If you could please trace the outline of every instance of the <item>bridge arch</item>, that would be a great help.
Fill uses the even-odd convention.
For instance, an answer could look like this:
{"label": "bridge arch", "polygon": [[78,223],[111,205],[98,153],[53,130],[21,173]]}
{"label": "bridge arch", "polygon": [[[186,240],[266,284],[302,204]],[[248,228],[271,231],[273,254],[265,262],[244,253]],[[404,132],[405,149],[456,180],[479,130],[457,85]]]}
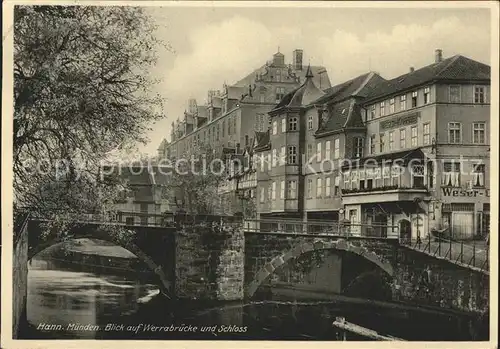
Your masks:
{"label": "bridge arch", "polygon": [[390,276],[394,276],[394,271],[392,266],[388,261],[383,261],[373,252],[364,247],[353,244],[346,240],[342,239],[335,241],[325,241],[319,239],[313,242],[302,242],[291,249],[280,255],[275,257],[261,268],[254,277],[254,279],[248,286],[246,294],[248,298],[251,298],[268,277],[278,268],[282,266],[292,259],[297,258],[306,253],[317,250],[332,250],[347,251],[358,255],[373,263]]}
{"label": "bridge arch", "polygon": [[109,242],[121,247],[132,253],[136,256],[152,270],[159,278],[159,284],[158,284],[161,293],[169,297],[171,293],[171,283],[168,279],[161,265],[158,265],[153,259],[134,243],[124,243],[113,238],[108,234],[104,232],[95,230],[90,230],[85,233],[76,233],[60,237],[53,238],[38,244],[35,246],[29,246],[28,253],[28,262],[36,255],[46,249],[56,244],[83,238],[92,238]]}

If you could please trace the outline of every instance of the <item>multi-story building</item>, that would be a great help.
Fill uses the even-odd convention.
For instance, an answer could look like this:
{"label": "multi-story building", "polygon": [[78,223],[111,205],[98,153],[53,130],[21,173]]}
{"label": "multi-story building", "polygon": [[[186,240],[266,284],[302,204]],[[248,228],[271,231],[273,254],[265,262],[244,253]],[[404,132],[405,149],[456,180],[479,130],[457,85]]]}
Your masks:
{"label": "multi-story building", "polygon": [[408,237],[424,236],[433,229],[440,230],[449,227],[454,236],[471,237],[487,229],[489,210],[489,139],[488,132],[490,120],[489,96],[490,86],[490,67],[459,55],[443,60],[441,50],[437,50],[432,64],[387,81],[375,73],[368,73],[324,91],[316,85],[313,72],[308,69],[304,84],[285,96],[269,113],[272,127],[256,141],[255,152],[261,160],[257,168],[257,199],[259,216],[306,220],[327,217],[332,220],[347,219],[353,223],[353,234],[382,235],[397,233]]}
{"label": "multi-story building", "polygon": [[[285,64],[285,56],[279,52],[273,55],[273,59],[232,85],[223,84],[223,91],[209,91],[206,105],[198,105],[195,99],[188,100],[189,106],[182,119],[172,123],[170,142],[162,142],[158,150],[160,157],[176,158],[192,150],[195,144],[206,144],[220,152],[225,148],[233,148],[238,153],[253,143],[256,131],[267,131],[269,122],[267,114],[286,94],[295,89],[304,82],[306,73],[302,63],[303,57],[303,51],[298,49],[293,52],[293,63]],[[323,89],[330,88],[330,81],[325,68],[321,66],[311,67],[316,85]]]}
{"label": "multi-story building", "polygon": [[[206,105],[198,105],[195,99],[188,100],[188,109],[184,114],[183,119],[172,123],[170,142],[164,140],[158,149],[159,158],[175,159],[198,150],[197,145],[214,149],[219,156],[224,157],[228,156],[247,159],[247,165],[232,169],[227,185],[220,188],[220,193],[224,195],[224,199],[232,209],[228,210],[235,212],[244,210],[244,199],[254,197],[256,181],[251,161],[247,158],[253,158],[253,146],[258,136],[268,131],[269,125],[269,117],[268,112],[288,93],[300,86],[306,80],[306,70],[302,63],[303,59],[303,51],[299,49],[293,51],[292,63],[286,64],[284,55],[279,52],[275,53],[272,60],[259,67],[254,71],[232,85],[224,84],[222,91],[216,90],[209,91]],[[321,66],[313,66],[308,68],[316,75],[313,79],[316,85],[323,89],[331,88],[330,81],[326,69]]]}
{"label": "multi-story building", "polygon": [[148,166],[129,164],[103,166],[110,179],[115,178],[126,185],[126,189],[118,199],[114,205],[113,210],[116,213],[112,220],[130,225],[142,225],[142,226],[163,224],[168,217],[164,214],[170,213],[170,208],[169,201],[164,192],[164,186],[169,185],[168,181],[169,171],[156,165]]}

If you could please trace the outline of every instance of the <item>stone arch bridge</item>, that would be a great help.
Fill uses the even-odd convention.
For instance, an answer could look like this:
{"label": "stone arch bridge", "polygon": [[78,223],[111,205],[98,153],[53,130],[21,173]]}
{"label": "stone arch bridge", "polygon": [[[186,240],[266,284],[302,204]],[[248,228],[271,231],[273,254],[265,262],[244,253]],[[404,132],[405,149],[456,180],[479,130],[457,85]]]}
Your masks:
{"label": "stone arch bridge", "polygon": [[[302,288],[308,291],[319,291],[328,293],[348,293],[357,287],[354,296],[371,297],[358,292],[375,281],[382,292],[393,301],[430,304],[437,306],[475,312],[489,309],[489,278],[487,274],[465,268],[400,246],[398,240],[372,238],[347,240],[339,236],[323,237],[304,234],[289,235],[269,232],[245,231],[238,223],[228,224],[223,229],[212,224],[179,225],[169,227],[129,226],[135,233],[134,241],[122,246],[136,255],[157,275],[158,284],[163,293],[172,298],[211,299],[228,300],[257,299],[273,288]],[[26,245],[24,254],[18,251],[20,245],[15,247],[19,268],[14,270],[21,286],[23,278],[21,265],[43,249],[62,240],[42,241],[40,237],[40,221],[33,220],[28,223],[24,233]],[[116,242],[94,223],[81,223],[68,233],[71,238],[89,237]],[[422,294],[422,277],[427,270],[432,270],[433,289]],[[20,286],[21,294],[26,291]]]}

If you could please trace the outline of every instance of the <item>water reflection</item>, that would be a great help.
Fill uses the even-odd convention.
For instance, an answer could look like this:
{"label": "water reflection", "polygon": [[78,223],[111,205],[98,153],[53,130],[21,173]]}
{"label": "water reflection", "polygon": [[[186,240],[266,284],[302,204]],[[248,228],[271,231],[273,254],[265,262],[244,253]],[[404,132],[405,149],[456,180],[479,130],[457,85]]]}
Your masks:
{"label": "water reflection", "polygon": [[50,331],[50,337],[55,336],[59,338],[95,338],[98,331],[94,330],[67,330],[68,324],[95,325],[105,324],[107,318],[130,315],[137,311],[139,305],[159,291],[155,285],[141,283],[132,277],[128,276],[118,276],[98,274],[87,272],[73,271],[68,268],[64,269],[56,262],[42,257],[33,259],[29,266],[28,283],[27,317],[30,324],[36,328],[41,324],[62,325],[63,330],[55,331]]}

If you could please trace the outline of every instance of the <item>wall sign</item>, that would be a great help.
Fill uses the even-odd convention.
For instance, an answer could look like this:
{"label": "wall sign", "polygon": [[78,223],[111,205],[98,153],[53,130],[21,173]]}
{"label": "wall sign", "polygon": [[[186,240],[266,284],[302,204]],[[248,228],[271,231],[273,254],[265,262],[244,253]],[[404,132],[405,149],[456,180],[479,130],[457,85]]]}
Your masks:
{"label": "wall sign", "polygon": [[443,196],[450,197],[490,197],[490,189],[459,189],[444,187],[440,188],[442,189]]}
{"label": "wall sign", "polygon": [[398,117],[387,120],[381,121],[379,127],[381,131],[389,129],[396,128],[413,124],[415,124],[418,122],[418,118],[420,114],[420,113],[416,112],[418,113],[411,113],[413,114]]}

